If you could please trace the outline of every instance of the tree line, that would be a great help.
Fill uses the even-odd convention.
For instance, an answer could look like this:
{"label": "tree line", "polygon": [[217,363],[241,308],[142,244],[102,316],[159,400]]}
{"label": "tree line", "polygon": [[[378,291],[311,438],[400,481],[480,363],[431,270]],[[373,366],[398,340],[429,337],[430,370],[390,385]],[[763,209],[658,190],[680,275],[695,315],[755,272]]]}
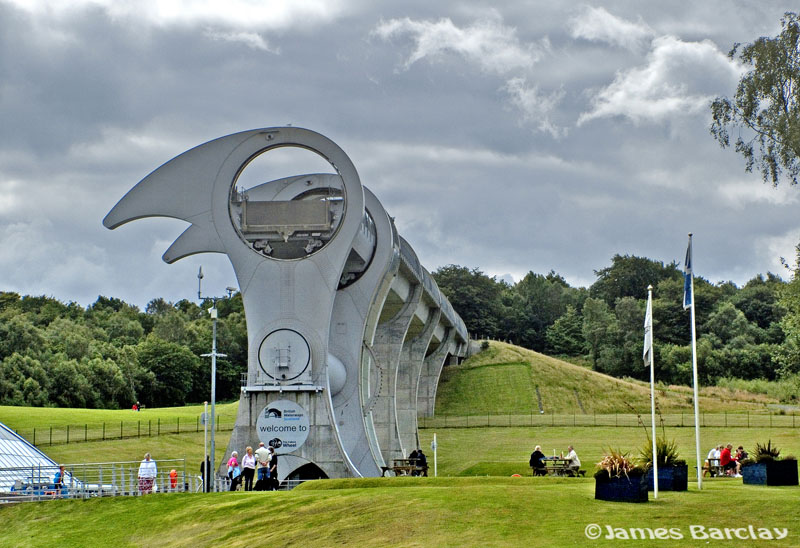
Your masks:
{"label": "tree line", "polygon": [[[160,298],[149,301],[144,311],[119,299],[101,296],[87,308],[43,296],[22,296],[12,292],[0,292],[0,405],[20,405],[101,408],[125,408],[138,401],[148,406],[172,406],[207,400],[210,392],[209,358],[202,357],[212,346],[211,301],[170,303]],[[644,314],[648,284],[654,287],[653,306],[656,378],[665,383],[691,384],[690,316],[682,307],[683,275],[675,262],[667,264],[643,257],[614,255],[609,266],[596,271],[596,280],[589,288],[573,287],[555,271],[544,275],[530,272],[517,283],[507,284],[477,270],[451,264],[434,271],[433,276],[474,337],[507,340],[530,349],[570,359],[612,376],[648,379],[642,358]],[[740,288],[731,282],[712,283],[700,277],[695,278],[698,366],[701,384],[715,384],[721,379],[800,379],[800,271],[796,269],[788,282],[773,274],[757,275]],[[228,356],[217,361],[217,398],[223,400],[238,397],[241,374],[247,372],[247,332],[241,296],[235,293],[230,299],[218,300],[218,349]]]}
{"label": "tree line", "polygon": [[[656,378],[665,383],[690,384],[692,370],[690,313],[683,308],[683,274],[675,262],[667,264],[643,257],[614,255],[609,266],[595,271],[596,281],[588,288],[571,287],[563,277],[552,271],[545,275],[530,272],[517,283],[511,284],[488,276],[476,268],[451,265],[438,269],[433,275],[443,293],[448,297],[473,337],[506,340],[533,350],[583,361],[597,371],[619,377],[625,376],[645,380],[650,376],[643,362],[643,326],[648,284],[653,286],[653,311]],[[781,380],[800,373],[800,272],[796,268],[789,282],[772,273],[755,276],[740,288],[731,282],[712,283],[701,277],[694,277],[698,368],[701,383],[708,385],[725,378]]]}
{"label": "tree line", "polygon": [[[24,296],[11,292],[0,292],[0,404],[92,408],[126,408],[138,401],[147,406],[175,406],[208,400],[210,392],[210,358],[202,358],[201,354],[210,352],[212,344],[212,324],[207,311],[213,304],[208,300],[199,305],[185,300],[173,304],[159,298],[149,302],[144,311],[119,299],[101,296],[86,309],[73,302],[65,304],[51,297]],[[218,346],[228,356],[217,360],[217,397],[221,400],[234,398],[239,394],[240,374],[246,372],[247,354],[246,324],[240,295],[236,294],[231,299],[217,301],[218,314],[217,337]]]}

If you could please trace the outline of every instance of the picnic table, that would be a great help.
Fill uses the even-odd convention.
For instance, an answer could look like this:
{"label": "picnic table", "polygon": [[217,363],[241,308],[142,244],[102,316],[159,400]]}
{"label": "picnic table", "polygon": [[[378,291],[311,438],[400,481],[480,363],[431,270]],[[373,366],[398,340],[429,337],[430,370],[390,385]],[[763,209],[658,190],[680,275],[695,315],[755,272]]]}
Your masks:
{"label": "picnic table", "polygon": [[386,473],[390,471],[394,472],[396,476],[406,476],[427,474],[428,467],[419,465],[418,459],[392,459],[392,466],[381,466],[382,473],[382,477],[386,475]]}
{"label": "picnic table", "polygon": [[571,459],[559,457],[545,457],[541,459],[545,466],[546,474],[557,476],[565,476],[572,477],[585,474],[586,471],[570,469]]}

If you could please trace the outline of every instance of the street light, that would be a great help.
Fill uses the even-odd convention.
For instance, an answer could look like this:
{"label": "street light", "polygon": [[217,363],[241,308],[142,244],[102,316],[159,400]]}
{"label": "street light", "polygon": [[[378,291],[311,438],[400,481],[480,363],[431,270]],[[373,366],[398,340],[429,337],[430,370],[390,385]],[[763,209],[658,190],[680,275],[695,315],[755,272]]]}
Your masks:
{"label": "street light", "polygon": [[[211,433],[210,462],[212,463],[214,474],[214,478],[216,478],[215,439],[215,421],[216,379],[216,357],[227,357],[227,354],[217,353],[216,337],[218,313],[216,306],[217,297],[212,297],[213,307],[209,309],[209,313],[213,321],[212,334],[212,352],[208,354],[202,354],[201,357],[211,357],[211,415],[210,419]],[[202,299],[200,286],[203,276],[201,266],[198,275],[198,299]],[[215,493],[217,490],[217,483],[215,479],[213,484]],[[211,477],[207,469],[206,474],[206,479]]]}

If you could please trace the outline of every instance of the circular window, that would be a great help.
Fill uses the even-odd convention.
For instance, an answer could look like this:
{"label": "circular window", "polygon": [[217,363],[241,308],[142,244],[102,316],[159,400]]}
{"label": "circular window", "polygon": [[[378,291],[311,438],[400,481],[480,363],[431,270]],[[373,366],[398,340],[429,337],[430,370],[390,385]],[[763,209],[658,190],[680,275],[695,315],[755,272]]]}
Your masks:
{"label": "circular window", "polygon": [[337,232],[345,213],[346,197],[342,178],[321,156],[305,148],[286,146],[262,151],[247,163],[234,180],[230,196],[229,210],[232,224],[245,244],[260,255],[280,260],[290,260],[304,258],[324,248]]}
{"label": "circular window", "polygon": [[262,371],[271,378],[280,381],[290,381],[298,378],[309,367],[311,354],[309,345],[305,338],[299,333],[290,329],[279,329],[268,334],[261,343],[258,354],[259,364]]}

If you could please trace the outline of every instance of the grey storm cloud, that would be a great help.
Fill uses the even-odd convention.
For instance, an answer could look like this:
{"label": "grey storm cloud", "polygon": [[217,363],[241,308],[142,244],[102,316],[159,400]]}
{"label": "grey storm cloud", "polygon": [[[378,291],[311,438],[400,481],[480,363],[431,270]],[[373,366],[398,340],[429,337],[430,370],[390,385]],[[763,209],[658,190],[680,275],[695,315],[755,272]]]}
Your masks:
{"label": "grey storm cloud", "polygon": [[[119,297],[141,306],[157,296],[172,300],[196,298],[198,267],[203,264],[205,291],[218,295],[235,282],[232,269],[222,255],[199,255],[166,266],[159,257],[186,225],[178,220],[147,219],[108,232],[100,221],[129,188],[161,164],[193,146],[225,134],[258,127],[291,124],[319,131],[337,142],[352,159],[364,183],[376,193],[429,271],[450,263],[479,268],[497,277],[555,270],[574,285],[589,285],[614,254],[632,254],[667,261],[682,261],[688,231],[694,233],[695,272],[713,281],[730,280],[740,284],[766,270],[781,273],[780,256],[791,257],[800,236],[797,189],[765,187],[732,151],[720,149],[708,133],[710,98],[733,93],[740,68],[725,56],[732,45],[779,32],[782,8],[747,2],[730,11],[724,2],[658,4],[607,0],[589,6],[547,2],[461,3],[379,3],[320,0],[261,2],[117,2],[98,0],[51,2],[0,0],[0,289],[90,304],[100,295]],[[296,161],[274,158],[279,169]]]}

